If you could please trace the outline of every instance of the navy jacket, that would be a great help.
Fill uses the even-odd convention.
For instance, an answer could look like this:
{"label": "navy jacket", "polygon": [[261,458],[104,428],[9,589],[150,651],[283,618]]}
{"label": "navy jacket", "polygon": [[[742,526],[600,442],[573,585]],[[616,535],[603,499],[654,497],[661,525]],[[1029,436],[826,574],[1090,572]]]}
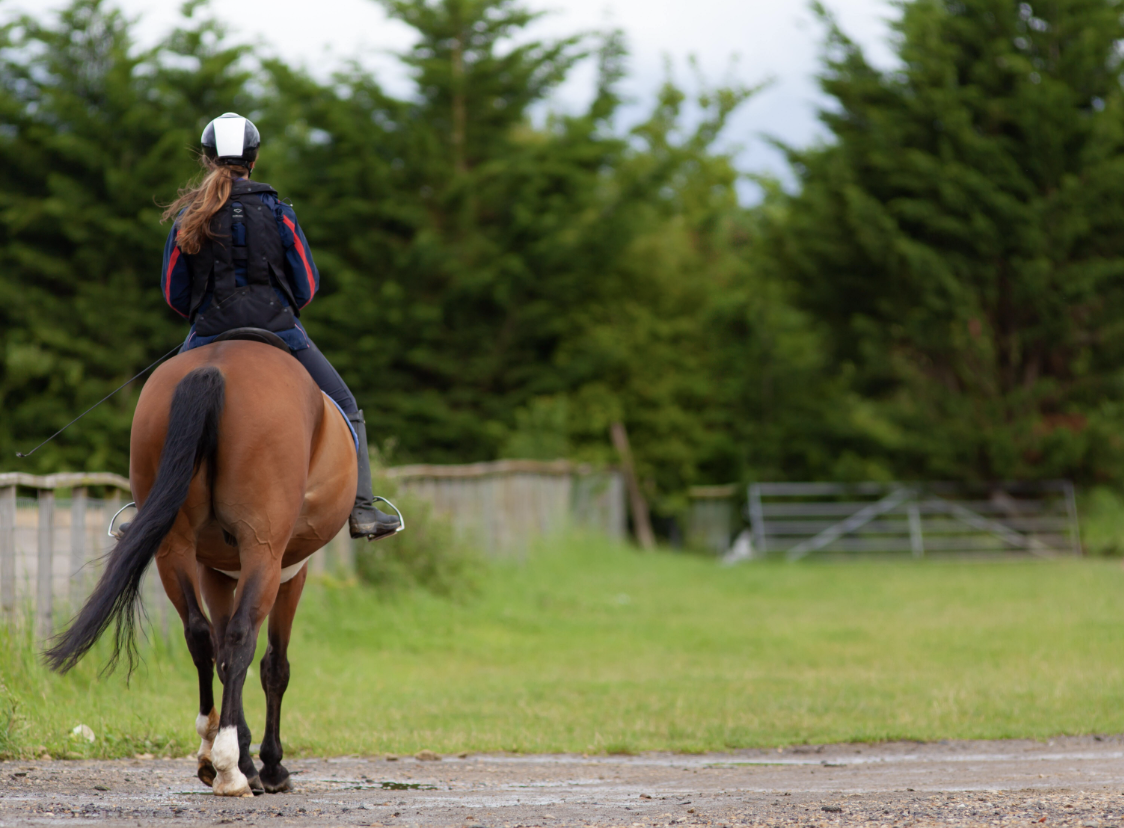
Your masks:
{"label": "navy jacket", "polygon": [[[269,194],[244,195],[245,199],[258,198],[265,207],[273,212],[278,226],[285,255],[285,272],[299,311],[311,302],[319,288],[319,275],[306,239],[298,223],[293,208]],[[162,292],[169,306],[186,319],[190,313],[192,280],[187,264],[177,244],[178,226],[173,223],[165,247],[161,283]],[[293,351],[309,347],[311,341],[298,321],[293,329],[276,332]],[[186,351],[213,341],[214,337],[197,336],[193,324],[182,350]],[[243,225],[235,225],[233,244],[240,245],[245,243]],[[240,265],[235,268],[236,285],[246,285],[245,267]],[[208,292],[199,310],[205,310],[213,298]],[[288,305],[286,297],[275,288],[277,294],[283,304]]]}

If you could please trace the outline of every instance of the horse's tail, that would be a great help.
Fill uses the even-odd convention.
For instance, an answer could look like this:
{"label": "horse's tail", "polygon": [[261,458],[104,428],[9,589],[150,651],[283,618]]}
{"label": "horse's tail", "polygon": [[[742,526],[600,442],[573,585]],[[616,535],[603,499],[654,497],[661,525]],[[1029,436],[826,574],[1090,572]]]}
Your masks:
{"label": "horse's tail", "polygon": [[217,445],[218,425],[224,402],[224,377],[217,368],[209,366],[192,370],[177,384],[171,405],[168,428],[155,481],[146,501],[124,536],[107,556],[107,565],[97,585],[81,610],[66,631],[55,638],[44,654],[48,667],[66,673],[88,652],[112,621],[116,622],[113,654],[104,668],[105,673],[112,671],[124,649],[131,674],[136,664],[137,653],[135,640],[137,615],[142,611],[140,588],[143,574],[172,527],[188,493],[191,480],[202,461],[213,457]]}

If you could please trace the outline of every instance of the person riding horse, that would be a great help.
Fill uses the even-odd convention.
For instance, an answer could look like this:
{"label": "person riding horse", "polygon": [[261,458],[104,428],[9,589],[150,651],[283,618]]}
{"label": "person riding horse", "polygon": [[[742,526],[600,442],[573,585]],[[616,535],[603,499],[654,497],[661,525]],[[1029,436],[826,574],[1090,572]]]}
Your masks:
{"label": "person riding horse", "polygon": [[[49,667],[63,673],[73,668],[114,624],[109,670],[124,655],[132,672],[137,659],[136,628],[142,613],[142,580],[154,562],[166,595],[178,613],[199,681],[197,777],[218,795],[236,797],[292,790],[292,776],[282,763],[281,706],[290,678],[288,651],[294,618],[308,575],[308,561],[349,523],[352,535],[374,539],[397,533],[404,524],[374,508],[363,418],[344,382],[312,342],[295,317],[315,294],[319,277],[294,213],[269,186],[249,181],[260,141],[256,128],[247,120],[230,112],[210,123],[203,135],[205,177],[199,186],[184,189],[165,215],[175,218],[166,249],[162,286],[169,304],[193,324],[181,352],[157,368],[140,392],[130,434],[129,479],[138,515],[107,556],[99,581],[73,620],[43,653]],[[267,621],[267,646],[258,673],[266,699],[265,723],[256,764],[242,698],[260,633]],[[216,671],[223,686],[219,704],[212,687]]]}
{"label": "person riding horse", "polygon": [[343,411],[355,431],[360,449],[357,493],[349,521],[351,537],[377,540],[400,530],[402,521],[375,508],[373,495],[364,416],[348,386],[307,334],[298,319],[301,310],[311,302],[319,287],[319,273],[293,207],[281,201],[271,186],[250,180],[260,148],[260,135],[253,122],[234,113],[225,113],[208,124],[201,137],[205,175],[199,185],[184,187],[163,215],[164,220],[174,219],[165,247],[161,287],[168,305],[192,324],[181,353],[210,343],[234,329],[250,327],[267,330],[279,337],[319,386]]}

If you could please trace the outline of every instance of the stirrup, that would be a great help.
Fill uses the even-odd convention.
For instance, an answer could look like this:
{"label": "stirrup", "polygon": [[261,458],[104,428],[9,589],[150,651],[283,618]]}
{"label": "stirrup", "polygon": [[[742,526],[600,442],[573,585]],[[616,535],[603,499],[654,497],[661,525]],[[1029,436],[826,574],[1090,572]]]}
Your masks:
{"label": "stirrup", "polygon": [[396,514],[398,518],[398,526],[392,529],[386,524],[375,522],[375,532],[355,532],[353,520],[349,518],[349,531],[354,539],[365,538],[370,542],[383,539],[397,534],[405,528],[404,517],[398,508],[391,502],[385,498],[378,496],[372,496],[372,508],[374,503],[380,501],[386,503]]}
{"label": "stirrup", "polygon": [[386,503],[395,513],[399,519],[399,526],[395,533],[400,532],[405,529],[405,521],[403,515],[397,507],[387,499],[380,496],[372,496],[372,503],[380,501]]}
{"label": "stirrup", "polygon": [[125,534],[131,523],[129,522],[122,523],[117,529],[114,529],[114,523],[121,514],[128,509],[135,506],[135,502],[129,502],[119,509],[110,519],[107,531],[107,536],[114,538],[119,541],[123,539]]}

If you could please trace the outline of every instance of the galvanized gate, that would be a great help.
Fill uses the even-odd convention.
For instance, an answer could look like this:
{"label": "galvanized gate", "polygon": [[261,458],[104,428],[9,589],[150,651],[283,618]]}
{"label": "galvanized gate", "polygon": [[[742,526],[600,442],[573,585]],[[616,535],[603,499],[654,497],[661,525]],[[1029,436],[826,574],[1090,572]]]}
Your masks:
{"label": "galvanized gate", "polygon": [[963,484],[941,483],[759,483],[749,486],[748,508],[756,555],[782,554],[790,561],[813,555],[908,554],[915,556],[969,554],[1057,556],[1081,554],[1074,490],[1069,480],[1026,483]]}

